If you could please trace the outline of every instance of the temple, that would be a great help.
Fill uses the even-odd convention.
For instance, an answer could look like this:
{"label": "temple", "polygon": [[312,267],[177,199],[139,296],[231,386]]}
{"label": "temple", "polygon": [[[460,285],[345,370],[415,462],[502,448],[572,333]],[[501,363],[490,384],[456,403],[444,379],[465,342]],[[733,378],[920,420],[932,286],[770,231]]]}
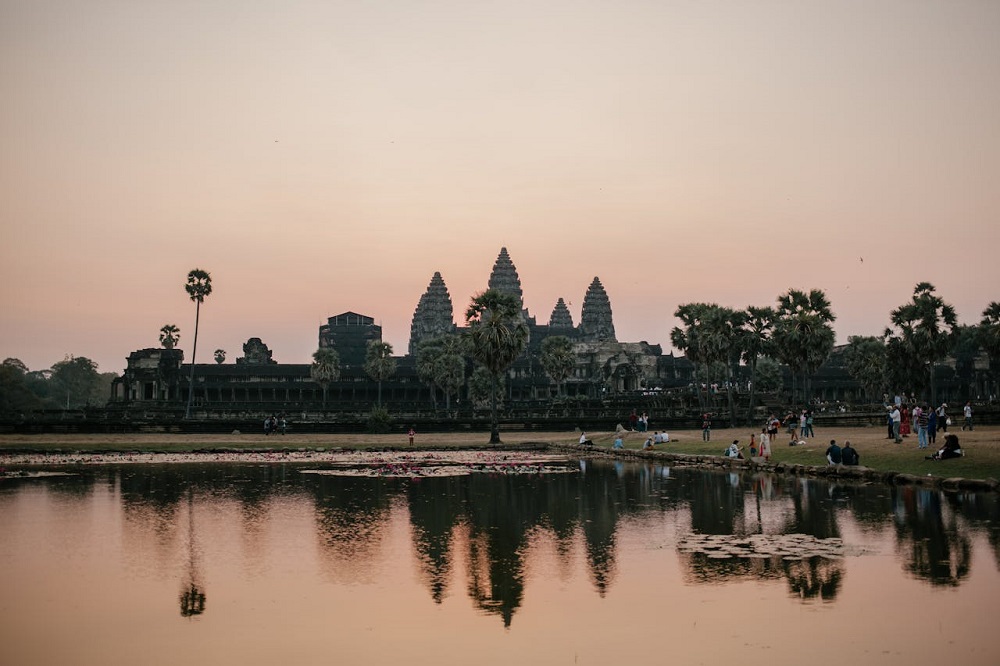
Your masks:
{"label": "temple", "polygon": [[[508,373],[505,398],[508,405],[550,400],[559,393],[540,362],[541,344],[548,336],[561,335],[572,341],[577,358],[577,367],[561,388],[565,398],[598,399],[648,388],[667,388],[687,385],[691,380],[691,365],[682,358],[662,354],[661,347],[643,342],[619,342],[616,338],[610,299],[599,278],[595,276],[584,294],[580,323],[575,326],[567,302],[559,297],[546,324],[539,324],[524,305],[523,287],[515,265],[506,247],[501,248],[485,286],[515,296],[530,332],[529,346]],[[312,379],[309,364],[281,364],[263,340],[251,336],[243,346],[243,355],[233,363],[196,363],[194,378],[194,405],[206,412],[229,412],[245,410],[299,410],[305,407],[341,410],[374,400],[376,383],[364,373],[366,345],[382,339],[382,330],[371,316],[350,311],[330,317],[318,330],[318,348],[335,348],[340,358],[340,375],[325,388]],[[388,406],[409,410],[436,402],[436,387],[420,377],[416,364],[421,342],[463,332],[463,325],[456,324],[453,301],[441,272],[435,272],[413,310],[407,354],[397,358],[396,372],[383,382],[383,400]],[[112,400],[117,403],[167,406],[185,401],[190,372],[183,368],[183,350],[148,348],[131,353],[124,374],[114,383]],[[471,402],[468,384],[455,395],[459,404]],[[466,379],[472,376],[472,361],[467,359]]]}

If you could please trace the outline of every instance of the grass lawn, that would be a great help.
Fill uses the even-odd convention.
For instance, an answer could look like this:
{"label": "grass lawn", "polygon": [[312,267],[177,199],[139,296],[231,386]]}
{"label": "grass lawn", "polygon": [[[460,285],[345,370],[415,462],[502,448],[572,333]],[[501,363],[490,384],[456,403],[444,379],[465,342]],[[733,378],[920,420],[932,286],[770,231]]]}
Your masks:
{"label": "grass lawn", "polygon": [[[1000,426],[984,426],[970,432],[952,428],[966,454],[964,458],[942,461],[925,460],[935,449],[934,445],[924,450],[918,449],[915,434],[905,438],[903,443],[895,444],[881,427],[818,429],[816,438],[806,440],[806,446],[788,447],[788,434],[780,433],[772,448],[772,461],[809,465],[825,465],[825,451],[831,437],[841,445],[848,439],[861,455],[861,465],[874,469],[914,474],[977,479],[1000,478]],[[406,434],[370,435],[333,435],[295,434],[266,436],[255,433],[238,435],[133,434],[125,435],[74,435],[70,434],[0,435],[0,454],[6,450],[28,450],[40,453],[56,451],[141,451],[184,452],[212,448],[254,449],[273,448],[409,448]],[[710,442],[703,442],[700,430],[670,432],[670,444],[657,446],[656,450],[680,453],[720,455],[734,438],[747,447],[751,432],[749,428],[725,429],[712,429]],[[486,432],[469,433],[417,433],[414,448],[487,446],[489,437]],[[580,433],[564,432],[501,432],[504,444],[545,443],[576,444]],[[587,432],[597,448],[610,448],[614,437],[613,432]],[[645,438],[645,433],[626,433],[625,446],[629,449],[640,449]],[[938,447],[943,443],[943,436],[938,436]]]}

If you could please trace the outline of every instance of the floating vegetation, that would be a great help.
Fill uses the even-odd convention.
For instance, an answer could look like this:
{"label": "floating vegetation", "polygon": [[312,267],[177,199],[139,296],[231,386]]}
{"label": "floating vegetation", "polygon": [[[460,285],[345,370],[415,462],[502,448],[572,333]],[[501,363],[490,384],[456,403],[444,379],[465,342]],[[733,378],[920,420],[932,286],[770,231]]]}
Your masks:
{"label": "floating vegetation", "polygon": [[556,465],[538,461],[529,461],[490,463],[463,463],[430,461],[425,463],[393,462],[377,465],[340,465],[325,469],[304,469],[300,473],[338,476],[412,478],[462,476],[480,473],[496,475],[538,475],[577,472],[578,468],[562,465]]}
{"label": "floating vegetation", "polygon": [[819,539],[811,535],[799,534],[712,535],[700,534],[689,534],[681,539],[677,546],[679,552],[687,554],[701,554],[713,559],[729,559],[733,558],[748,559],[780,558],[786,561],[799,561],[806,558],[819,557],[830,559],[842,559],[844,555],[844,545],[842,539],[838,538]]}

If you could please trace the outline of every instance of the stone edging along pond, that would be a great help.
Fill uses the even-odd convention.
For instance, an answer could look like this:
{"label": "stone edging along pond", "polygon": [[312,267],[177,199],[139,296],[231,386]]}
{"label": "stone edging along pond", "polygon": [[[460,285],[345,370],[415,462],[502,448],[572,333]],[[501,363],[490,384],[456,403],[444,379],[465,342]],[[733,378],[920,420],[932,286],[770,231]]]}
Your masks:
{"label": "stone edging along pond", "polygon": [[615,450],[572,444],[550,444],[551,448],[561,450],[615,458],[636,459],[670,463],[686,466],[717,469],[762,471],[775,473],[866,482],[876,482],[894,485],[914,485],[950,491],[966,490],[977,491],[1000,491],[1000,482],[995,479],[969,479],[957,477],[922,476],[891,471],[881,471],[859,466],[829,465],[817,466],[797,464],[762,462],[745,459],[734,459],[723,456],[673,453],[662,451],[646,451],[625,449]]}

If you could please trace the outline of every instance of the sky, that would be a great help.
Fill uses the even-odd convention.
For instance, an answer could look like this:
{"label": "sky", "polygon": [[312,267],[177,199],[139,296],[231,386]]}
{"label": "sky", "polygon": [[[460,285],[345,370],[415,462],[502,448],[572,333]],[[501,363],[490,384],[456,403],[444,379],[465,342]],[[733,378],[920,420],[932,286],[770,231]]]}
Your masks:
{"label": "sky", "polygon": [[709,301],[732,307],[770,305],[789,289],[824,289],[833,306],[838,344],[852,335],[878,335],[921,280],[932,283],[965,323],[977,323],[989,302],[1000,300],[1000,3],[993,0],[615,0],[397,1],[274,0],[0,0],[0,358],[16,357],[36,371],[72,355],[92,358],[103,372],[122,372],[131,351],[157,346],[160,327],[174,323],[189,356],[196,309],[183,289],[189,269],[209,270],[215,290],[201,308],[197,360],[208,363],[218,347],[234,361],[250,337],[261,337],[280,363],[308,363],[325,319],[348,310],[374,317],[398,355],[406,352],[413,312],[435,271],[442,272],[460,323],[471,296],[483,290],[501,247],[507,247],[521,279],[526,308],[543,324],[561,296],[578,324],[586,287],[599,276],[611,301],[618,340],[669,345],[678,304]]}

